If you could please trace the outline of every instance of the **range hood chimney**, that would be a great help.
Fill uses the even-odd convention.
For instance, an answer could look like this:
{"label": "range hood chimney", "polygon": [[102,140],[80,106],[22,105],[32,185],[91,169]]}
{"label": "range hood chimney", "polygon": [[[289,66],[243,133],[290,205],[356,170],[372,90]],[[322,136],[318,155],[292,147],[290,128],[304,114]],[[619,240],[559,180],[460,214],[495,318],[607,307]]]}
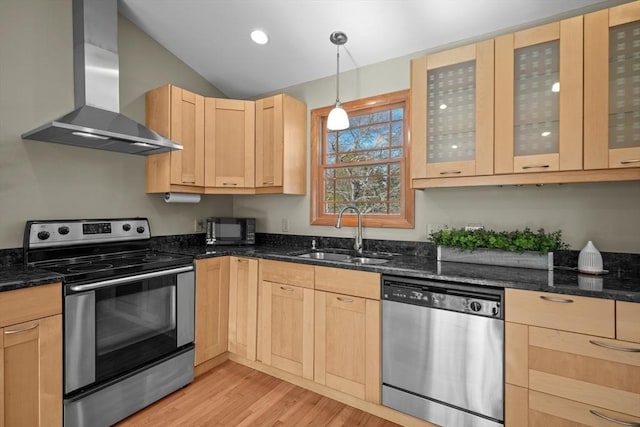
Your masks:
{"label": "range hood chimney", "polygon": [[117,32],[118,26],[117,0],[73,0],[74,79],[75,101],[75,110],[64,116],[23,134],[22,138],[132,154],[147,155],[182,149],[183,147],[119,113],[119,68]]}

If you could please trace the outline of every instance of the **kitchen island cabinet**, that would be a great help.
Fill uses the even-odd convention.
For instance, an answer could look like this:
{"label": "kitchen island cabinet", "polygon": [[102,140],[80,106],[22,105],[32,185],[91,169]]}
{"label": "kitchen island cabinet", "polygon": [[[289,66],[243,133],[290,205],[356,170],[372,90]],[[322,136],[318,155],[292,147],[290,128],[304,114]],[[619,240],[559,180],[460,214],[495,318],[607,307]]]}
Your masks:
{"label": "kitchen island cabinet", "polygon": [[0,426],[62,426],[62,294],[60,282],[29,289],[29,288],[0,293]]}
{"label": "kitchen island cabinet", "polygon": [[229,311],[229,257],[222,257],[200,260],[196,260],[195,264],[196,270],[196,293],[195,298],[196,302],[195,317],[195,365],[197,366],[209,361],[227,351]]}
{"label": "kitchen island cabinet", "polygon": [[565,426],[574,423],[591,426],[607,425],[604,416],[626,423],[640,423],[640,343],[632,341],[638,337],[640,325],[632,321],[640,315],[640,303],[623,303],[619,312],[614,308],[622,302],[609,300],[507,289],[505,293],[505,427],[538,426]]}
{"label": "kitchen island cabinet", "polygon": [[183,146],[183,150],[174,151],[147,156],[145,160],[146,164],[146,192],[150,193],[159,192],[200,192],[204,184],[205,151],[205,121],[205,108],[204,97],[173,85],[165,85],[150,91],[146,95],[146,125],[161,135]]}

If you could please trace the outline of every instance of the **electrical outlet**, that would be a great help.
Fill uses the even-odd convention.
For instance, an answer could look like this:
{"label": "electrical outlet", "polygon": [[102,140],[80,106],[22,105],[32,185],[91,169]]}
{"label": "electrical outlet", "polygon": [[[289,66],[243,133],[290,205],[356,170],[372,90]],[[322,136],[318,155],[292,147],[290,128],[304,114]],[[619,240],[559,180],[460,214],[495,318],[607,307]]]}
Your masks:
{"label": "electrical outlet", "polygon": [[289,230],[289,222],[287,218],[283,218],[281,222],[281,228],[282,232],[288,232]]}
{"label": "electrical outlet", "polygon": [[194,218],[194,232],[198,233],[200,232],[204,232],[205,230],[205,220],[196,218],[195,220]]}

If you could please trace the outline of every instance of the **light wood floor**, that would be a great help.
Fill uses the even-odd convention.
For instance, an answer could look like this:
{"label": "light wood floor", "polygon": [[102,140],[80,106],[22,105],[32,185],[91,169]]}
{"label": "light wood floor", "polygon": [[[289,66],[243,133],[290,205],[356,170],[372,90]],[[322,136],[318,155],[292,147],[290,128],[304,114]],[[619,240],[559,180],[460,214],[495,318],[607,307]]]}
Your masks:
{"label": "light wood floor", "polygon": [[190,427],[203,426],[346,426],[393,427],[398,425],[252,369],[231,361],[228,361],[195,379],[193,383],[119,423],[118,427],[148,426],[159,427],[186,426]]}

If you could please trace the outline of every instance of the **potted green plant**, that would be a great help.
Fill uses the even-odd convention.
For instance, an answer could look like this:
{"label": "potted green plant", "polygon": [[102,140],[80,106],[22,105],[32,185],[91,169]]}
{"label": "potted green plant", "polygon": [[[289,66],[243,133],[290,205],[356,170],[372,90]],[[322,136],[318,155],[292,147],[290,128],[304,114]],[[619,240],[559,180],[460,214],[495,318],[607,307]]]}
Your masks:
{"label": "potted green plant", "polygon": [[521,230],[496,232],[492,230],[480,229],[469,230],[452,228],[435,231],[430,234],[431,241],[438,246],[438,261],[448,261],[495,265],[515,267],[521,267],[553,270],[553,252],[560,249],[564,249],[569,246],[562,240],[561,231],[546,233],[543,228],[535,232],[527,228]]}

